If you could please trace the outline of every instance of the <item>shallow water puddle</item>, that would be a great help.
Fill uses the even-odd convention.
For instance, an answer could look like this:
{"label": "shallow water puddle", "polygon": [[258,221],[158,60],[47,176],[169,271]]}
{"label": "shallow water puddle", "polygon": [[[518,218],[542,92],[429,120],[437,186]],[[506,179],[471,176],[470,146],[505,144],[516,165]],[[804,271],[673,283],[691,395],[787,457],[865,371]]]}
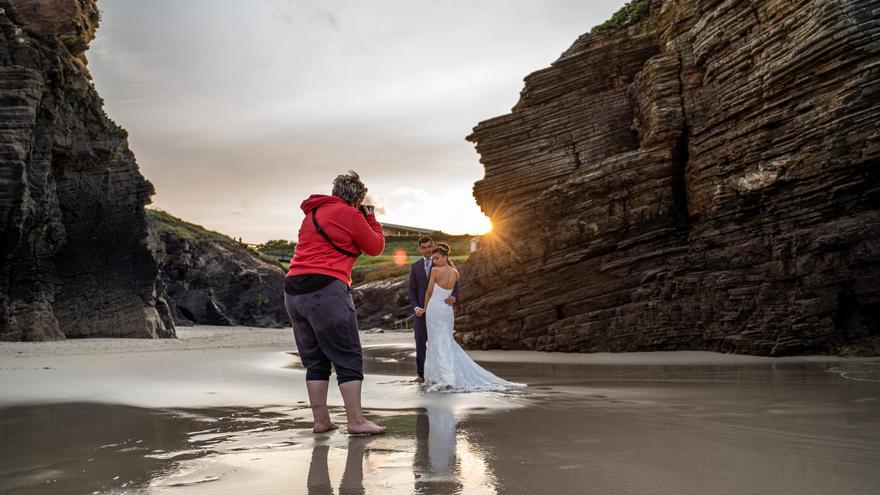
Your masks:
{"label": "shallow water puddle", "polygon": [[[339,431],[313,435],[304,390],[290,379],[303,380],[289,366],[298,359],[285,353],[247,354],[242,366],[233,354],[204,352],[210,368],[195,379],[177,369],[152,390],[190,396],[225,385],[231,399],[262,397],[287,397],[286,405],[247,407],[144,408],[90,402],[0,407],[0,494],[84,493],[97,494],[209,493],[214,494],[300,493],[423,494],[646,493],[671,494],[739,493],[876,494],[880,476],[880,383],[873,381],[876,362],[821,359],[775,360],[668,353],[619,357],[528,354],[525,361],[503,361],[500,354],[479,353],[493,373],[531,386],[511,394],[429,394],[409,381],[413,370],[412,345],[364,347],[371,375],[365,389],[365,402],[389,409],[370,409],[369,416],[387,427],[387,435],[367,437],[345,435],[342,408],[330,408]],[[109,390],[134,390],[147,404],[142,380],[128,381],[104,374],[77,376],[75,385],[101,401]],[[217,382],[215,363],[225,363],[224,382]],[[9,372],[7,383],[17,383],[19,372]],[[268,385],[260,395],[248,395],[255,387]],[[154,358],[142,362],[155,369]]]}
{"label": "shallow water puddle", "polygon": [[496,493],[491,472],[469,441],[456,427],[462,414],[443,407],[410,411],[372,411],[369,415],[387,426],[387,434],[376,436],[352,436],[344,433],[344,414],[339,407],[331,410],[341,429],[323,434],[312,433],[301,409],[272,407],[263,409],[152,410],[110,405],[86,403],[32,406],[3,409],[1,433],[4,440],[1,493],[84,493],[101,494],[124,493],[273,493],[279,490],[289,493],[369,493]]}

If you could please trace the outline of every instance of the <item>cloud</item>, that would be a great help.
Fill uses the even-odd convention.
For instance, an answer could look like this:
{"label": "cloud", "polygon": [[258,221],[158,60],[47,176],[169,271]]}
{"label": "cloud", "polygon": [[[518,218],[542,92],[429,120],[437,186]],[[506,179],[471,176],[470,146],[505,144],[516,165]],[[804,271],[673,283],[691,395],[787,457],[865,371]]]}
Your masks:
{"label": "cloud", "polygon": [[427,201],[431,195],[426,190],[409,186],[404,186],[395,188],[392,194],[397,197],[413,197],[417,200],[423,201]]}
{"label": "cloud", "polygon": [[91,70],[109,115],[127,130],[142,173],[156,185],[155,204],[182,218],[255,242],[295,236],[301,216],[298,204],[311,193],[328,193],[331,179],[352,167],[361,174],[386,221],[455,230],[488,228],[488,222],[471,196],[472,183],[484,175],[478,156],[464,138],[478,121],[508,112],[516,101],[525,75],[550,63],[581,34],[608,17],[623,1],[552,0],[540,3],[522,0],[444,1],[255,0],[244,4],[237,0],[120,0],[102,3],[103,21],[89,54]]}
{"label": "cloud", "polygon": [[386,214],[385,202],[385,198],[382,196],[373,196],[368,194],[364,200],[364,204],[373,205],[375,209],[373,210],[377,216]]}

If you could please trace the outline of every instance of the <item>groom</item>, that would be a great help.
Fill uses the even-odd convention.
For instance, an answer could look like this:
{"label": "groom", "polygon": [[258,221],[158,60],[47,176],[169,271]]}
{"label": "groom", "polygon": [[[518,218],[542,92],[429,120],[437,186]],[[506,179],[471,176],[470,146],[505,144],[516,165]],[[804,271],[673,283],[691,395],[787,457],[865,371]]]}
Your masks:
{"label": "groom", "polygon": [[[421,383],[424,382],[424,366],[426,354],[427,330],[425,315],[425,296],[427,291],[430,274],[432,267],[432,256],[435,245],[430,237],[425,236],[418,239],[418,247],[421,257],[411,265],[411,270],[409,280],[409,291],[410,301],[415,314],[414,323],[414,330],[416,345],[417,370],[418,376],[414,381]],[[457,300],[459,288],[456,282],[453,292],[444,302],[452,306]]]}

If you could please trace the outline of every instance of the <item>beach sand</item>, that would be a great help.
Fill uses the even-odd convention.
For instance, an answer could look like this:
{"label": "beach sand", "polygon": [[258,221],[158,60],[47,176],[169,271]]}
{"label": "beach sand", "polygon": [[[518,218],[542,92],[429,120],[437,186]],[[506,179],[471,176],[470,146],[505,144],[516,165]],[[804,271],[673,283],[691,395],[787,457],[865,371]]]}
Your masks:
{"label": "beach sand", "polygon": [[330,404],[342,429],[328,434],[311,434],[303,375],[289,330],[212,327],[179,328],[179,340],[94,339],[43,343],[0,343],[0,493],[157,493],[266,494],[277,493],[472,493],[725,494],[730,493],[865,494],[880,491],[880,360],[846,360],[830,357],[776,359],[694,352],[605,354],[584,355],[494,351],[470,353],[483,366],[510,380],[528,383],[528,389],[509,393],[427,394],[410,381],[415,365],[411,335],[406,333],[362,334],[367,359],[363,401],[372,418],[388,427],[388,433],[377,437],[346,436],[339,394],[331,385]]}

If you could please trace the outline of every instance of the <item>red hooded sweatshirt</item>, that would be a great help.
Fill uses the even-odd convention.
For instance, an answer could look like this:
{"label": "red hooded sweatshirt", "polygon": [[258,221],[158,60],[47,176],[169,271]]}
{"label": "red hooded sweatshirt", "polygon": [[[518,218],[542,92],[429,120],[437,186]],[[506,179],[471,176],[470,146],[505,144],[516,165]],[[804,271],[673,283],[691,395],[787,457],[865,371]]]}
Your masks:
{"label": "red hooded sweatshirt", "polygon": [[316,231],[312,219],[312,210],[317,207],[317,222],[338,247],[351,252],[362,252],[370,256],[377,256],[384,251],[384,237],[381,226],[372,214],[367,216],[338,197],[323,195],[312,195],[300,205],[306,216],[299,231],[295,254],[289,265],[288,276],[308,274],[321,274],[331,276],[343,281],[347,284],[351,284],[351,270],[357,259],[339,252],[324,238]]}

